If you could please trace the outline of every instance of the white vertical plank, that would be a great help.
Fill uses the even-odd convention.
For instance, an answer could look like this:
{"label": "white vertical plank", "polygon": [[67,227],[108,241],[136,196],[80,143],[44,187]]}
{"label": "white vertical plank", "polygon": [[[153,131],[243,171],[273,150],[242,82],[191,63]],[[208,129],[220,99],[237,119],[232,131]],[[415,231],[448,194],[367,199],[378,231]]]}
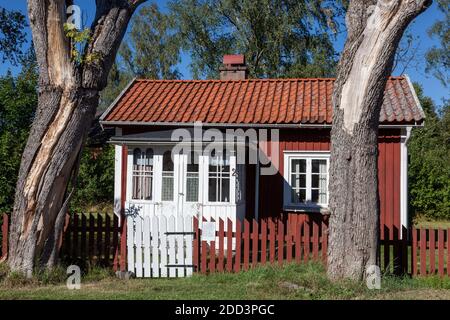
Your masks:
{"label": "white vertical plank", "polygon": [[[180,265],[185,265],[184,256],[185,256],[184,251],[185,250],[184,245],[184,235],[182,234],[178,234],[180,235],[176,235],[176,240],[177,260],[177,264]],[[180,233],[184,231],[184,224],[183,217],[178,215],[177,220],[177,226],[176,231]],[[185,267],[178,267],[177,270],[177,276],[180,277],[184,277],[184,271]]]}
{"label": "white vertical plank", "polygon": [[134,219],[131,217],[127,217],[127,253],[128,267],[128,271],[135,273],[135,268],[134,251],[134,247],[135,243],[134,238]]}
{"label": "white vertical plank", "polygon": [[135,234],[136,254],[135,260],[136,262],[136,277],[142,277],[143,275],[142,254],[142,230],[143,218],[139,216],[135,218]]}
{"label": "white vertical plank", "polygon": [[121,215],[121,200],[122,183],[121,185],[122,180],[121,178],[123,173],[122,170],[122,150],[123,146],[115,145],[115,151],[114,174],[114,213],[119,219],[120,221]]}
{"label": "white vertical plank", "polygon": [[163,215],[159,217],[160,223],[160,242],[161,264],[160,262],[161,268],[161,277],[167,277],[168,272],[166,271],[168,270],[167,265],[168,264],[167,259],[167,233],[166,235],[167,229],[167,218]]}
{"label": "white vertical plank", "polygon": [[151,275],[151,254],[150,249],[151,251],[150,238],[150,218],[148,215],[144,217],[143,236],[144,258],[143,266],[144,270],[144,277],[150,277]]}
{"label": "white vertical plank", "polygon": [[152,255],[152,277],[159,277],[159,246],[158,241],[159,243],[158,217],[154,216],[152,219],[151,237]]}
{"label": "white vertical plank", "polygon": [[[167,238],[169,238],[169,264],[172,266],[176,264],[175,240],[175,236],[171,235]],[[168,227],[169,232],[173,232],[176,230],[175,225],[175,218],[173,215],[169,217],[169,229]],[[176,275],[176,270],[174,267],[170,267],[169,270],[169,277],[175,277]]]}
{"label": "white vertical plank", "polygon": [[[186,255],[185,264],[189,266],[193,265],[193,235],[191,234],[186,234],[185,238],[186,248]],[[193,220],[192,216],[187,216],[185,217],[184,230],[186,232],[192,232],[193,230]],[[186,270],[186,276],[191,276],[193,272],[193,268],[191,267],[187,267]]]}

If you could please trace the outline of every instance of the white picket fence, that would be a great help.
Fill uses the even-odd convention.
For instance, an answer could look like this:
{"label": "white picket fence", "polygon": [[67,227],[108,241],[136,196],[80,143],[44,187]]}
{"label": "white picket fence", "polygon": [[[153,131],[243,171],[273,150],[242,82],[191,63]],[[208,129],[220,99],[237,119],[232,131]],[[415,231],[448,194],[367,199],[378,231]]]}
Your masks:
{"label": "white picket fence", "polygon": [[192,257],[193,249],[193,218],[190,216],[179,217],[171,216],[168,219],[165,215],[157,216],[143,216],[127,217],[127,248],[128,270],[134,273],[136,277],[180,277],[191,276],[193,272],[193,261]]}

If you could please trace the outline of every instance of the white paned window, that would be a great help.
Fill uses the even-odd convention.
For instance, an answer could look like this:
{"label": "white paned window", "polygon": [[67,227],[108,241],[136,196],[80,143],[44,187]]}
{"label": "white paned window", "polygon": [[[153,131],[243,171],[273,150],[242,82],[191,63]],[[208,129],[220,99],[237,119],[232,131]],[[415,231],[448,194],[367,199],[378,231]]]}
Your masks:
{"label": "white paned window", "polygon": [[166,151],[163,155],[163,165],[161,185],[161,201],[173,201],[174,193],[174,164],[172,159],[172,155],[171,151]]}
{"label": "white paned window", "polygon": [[220,154],[213,154],[209,157],[208,184],[208,202],[230,202],[230,180],[231,176],[230,163],[230,157],[224,152]]}
{"label": "white paned window", "polygon": [[285,181],[284,194],[284,207],[290,207],[326,207],[328,204],[328,179],[329,157],[329,153],[318,153],[286,152],[284,155],[285,159],[284,164],[285,172],[284,177]]}
{"label": "white paned window", "polygon": [[152,149],[142,150],[138,148],[134,149],[133,156],[132,188],[132,199],[141,200],[152,200],[153,192],[152,194],[153,182],[153,170],[154,166],[153,162],[154,154]]}
{"label": "white paned window", "polygon": [[199,194],[199,157],[197,153],[193,152],[188,156],[187,162],[186,179],[186,202],[198,202]]}

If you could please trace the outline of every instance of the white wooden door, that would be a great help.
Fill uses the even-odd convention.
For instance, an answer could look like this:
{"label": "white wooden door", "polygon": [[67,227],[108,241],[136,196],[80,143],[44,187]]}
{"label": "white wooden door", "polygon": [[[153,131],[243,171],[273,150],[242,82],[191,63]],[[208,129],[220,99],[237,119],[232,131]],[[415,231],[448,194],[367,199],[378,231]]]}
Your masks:
{"label": "white wooden door", "polygon": [[156,170],[157,174],[160,178],[158,183],[157,202],[158,209],[156,214],[168,216],[178,216],[179,212],[180,174],[180,155],[176,154],[172,156],[172,148],[168,146],[166,147],[158,147],[157,149],[158,158],[160,159],[159,166]]}
{"label": "white wooden door", "polygon": [[194,217],[192,216],[200,217],[203,205],[203,190],[204,186],[201,184],[203,172],[199,169],[203,166],[200,163],[201,157],[193,153],[190,155],[179,155],[180,162],[179,163],[180,180],[179,187],[179,215]]}

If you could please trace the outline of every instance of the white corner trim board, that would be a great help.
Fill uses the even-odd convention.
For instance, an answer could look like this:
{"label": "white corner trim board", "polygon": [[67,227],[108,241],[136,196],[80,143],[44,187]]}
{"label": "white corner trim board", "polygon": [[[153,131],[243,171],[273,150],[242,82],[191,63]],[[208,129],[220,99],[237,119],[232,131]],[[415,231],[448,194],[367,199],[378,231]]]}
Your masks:
{"label": "white corner trim board", "polygon": [[407,127],[405,132],[401,137],[400,156],[401,154],[400,173],[400,222],[402,227],[408,228],[409,221],[408,212],[408,152],[407,143],[409,139],[411,132],[412,127]]}

